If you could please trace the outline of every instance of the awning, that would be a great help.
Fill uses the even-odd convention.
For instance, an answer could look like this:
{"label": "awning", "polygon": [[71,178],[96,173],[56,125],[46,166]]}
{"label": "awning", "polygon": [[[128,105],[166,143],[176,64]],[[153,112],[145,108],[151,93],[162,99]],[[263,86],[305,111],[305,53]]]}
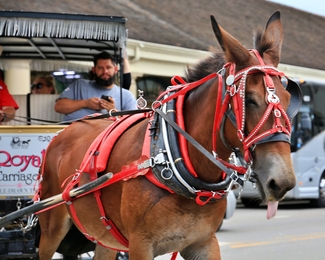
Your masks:
{"label": "awning", "polygon": [[14,63],[9,60],[29,60],[31,70],[53,71],[67,65],[67,69],[72,69],[78,67],[84,71],[89,69],[86,63],[78,64],[78,61],[91,62],[94,55],[103,50],[108,51],[116,57],[116,60],[119,64],[121,57],[121,51],[126,47],[127,31],[125,27],[126,18],[113,16],[100,16],[76,14],[65,14],[10,11],[0,11],[0,45],[3,49],[0,62],[0,69],[8,69]]}

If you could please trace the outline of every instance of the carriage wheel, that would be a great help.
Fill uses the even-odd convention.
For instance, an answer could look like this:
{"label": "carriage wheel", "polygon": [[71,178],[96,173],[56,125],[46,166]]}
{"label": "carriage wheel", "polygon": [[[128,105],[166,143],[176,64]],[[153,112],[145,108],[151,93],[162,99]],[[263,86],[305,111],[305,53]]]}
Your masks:
{"label": "carriage wheel", "polygon": [[325,173],[324,171],[320,179],[318,187],[319,191],[319,197],[316,199],[311,200],[311,204],[314,206],[319,207],[325,207]]}

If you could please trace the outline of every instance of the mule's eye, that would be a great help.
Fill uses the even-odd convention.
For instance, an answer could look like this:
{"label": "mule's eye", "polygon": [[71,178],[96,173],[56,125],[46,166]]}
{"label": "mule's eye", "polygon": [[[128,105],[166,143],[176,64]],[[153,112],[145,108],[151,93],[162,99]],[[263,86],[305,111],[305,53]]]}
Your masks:
{"label": "mule's eye", "polygon": [[257,107],[259,105],[253,100],[255,99],[253,99],[248,96],[248,97],[245,98],[245,102],[246,106],[252,105]]}

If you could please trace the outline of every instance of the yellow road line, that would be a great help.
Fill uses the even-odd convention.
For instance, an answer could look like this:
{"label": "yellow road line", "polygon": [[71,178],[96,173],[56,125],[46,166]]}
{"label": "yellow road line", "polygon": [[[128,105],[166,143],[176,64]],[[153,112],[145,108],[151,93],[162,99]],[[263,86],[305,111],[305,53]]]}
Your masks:
{"label": "yellow road line", "polygon": [[234,248],[238,248],[258,246],[270,244],[272,243],[269,241],[265,241],[263,242],[247,243],[239,244],[231,246],[229,247]]}
{"label": "yellow road line", "polygon": [[306,234],[294,236],[288,236],[265,241],[261,241],[257,242],[250,241],[244,242],[246,243],[241,242],[227,243],[230,248],[234,248],[253,247],[273,244],[284,243],[308,240],[312,240],[321,239],[325,238],[325,233],[313,233],[311,234]]}

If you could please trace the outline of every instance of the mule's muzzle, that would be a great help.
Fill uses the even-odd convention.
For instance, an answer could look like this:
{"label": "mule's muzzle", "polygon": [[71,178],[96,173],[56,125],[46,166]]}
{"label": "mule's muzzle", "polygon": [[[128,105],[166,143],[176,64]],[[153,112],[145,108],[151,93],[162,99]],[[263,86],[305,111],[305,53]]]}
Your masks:
{"label": "mule's muzzle", "polygon": [[[266,185],[270,198],[272,198],[277,201],[278,201],[282,200],[287,192],[292,189],[295,185],[295,180],[294,182],[281,179],[281,181],[276,181],[275,179],[271,178],[267,181]],[[269,199],[267,198],[266,198],[267,200]]]}

